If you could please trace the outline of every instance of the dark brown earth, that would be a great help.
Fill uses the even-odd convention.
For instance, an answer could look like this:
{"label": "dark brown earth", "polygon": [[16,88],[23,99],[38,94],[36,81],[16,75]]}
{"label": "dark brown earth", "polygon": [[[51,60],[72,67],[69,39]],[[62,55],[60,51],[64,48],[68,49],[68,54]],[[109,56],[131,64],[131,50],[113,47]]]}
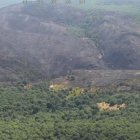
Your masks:
{"label": "dark brown earth", "polygon": [[[0,82],[17,81],[26,80],[35,81],[49,79],[67,75],[71,75],[73,71],[80,71],[80,73],[75,73],[76,76],[83,77],[83,73],[88,75],[88,71],[86,74],[85,72],[90,70],[92,71],[96,70],[107,71],[111,78],[116,73],[115,70],[129,70],[135,75],[136,71],[133,70],[140,70],[140,26],[135,23],[131,18],[114,13],[108,12],[104,13],[100,12],[86,12],[70,7],[60,5],[54,6],[47,5],[42,7],[33,4],[29,4],[25,6],[21,5],[15,5],[10,7],[4,8],[0,10]],[[70,31],[72,27],[80,29],[81,36],[76,36]],[[98,83],[97,79],[96,83]]]}

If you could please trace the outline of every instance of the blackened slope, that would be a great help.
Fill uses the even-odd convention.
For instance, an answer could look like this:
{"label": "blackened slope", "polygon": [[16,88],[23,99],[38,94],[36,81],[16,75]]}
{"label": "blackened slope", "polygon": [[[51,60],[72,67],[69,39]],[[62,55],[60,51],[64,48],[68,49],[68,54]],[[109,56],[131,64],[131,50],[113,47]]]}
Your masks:
{"label": "blackened slope", "polygon": [[[32,6],[26,7],[27,9],[23,9],[23,7],[19,5],[20,6],[16,6],[4,9],[0,13],[1,17],[0,26],[0,42],[1,40],[0,48],[1,52],[0,53],[0,58],[1,56],[0,63],[1,63],[0,68],[6,72],[2,77],[1,79],[7,79],[3,77],[7,74],[9,78],[12,72],[16,77],[13,76],[12,79],[19,79],[19,81],[21,76],[26,79],[30,79],[35,80],[42,78],[50,78],[56,76],[64,75],[68,73],[74,69],[101,69],[105,68],[102,59],[99,58],[100,52],[94,44],[94,42],[77,38],[70,33],[69,33],[67,29],[67,25],[56,22],[52,18],[49,19],[40,15],[35,16],[30,14],[28,14],[26,10],[32,8]],[[63,20],[68,16],[64,14],[66,9],[61,11],[62,12]],[[69,9],[69,13],[74,16],[73,9]],[[77,10],[78,14],[80,12]]]}

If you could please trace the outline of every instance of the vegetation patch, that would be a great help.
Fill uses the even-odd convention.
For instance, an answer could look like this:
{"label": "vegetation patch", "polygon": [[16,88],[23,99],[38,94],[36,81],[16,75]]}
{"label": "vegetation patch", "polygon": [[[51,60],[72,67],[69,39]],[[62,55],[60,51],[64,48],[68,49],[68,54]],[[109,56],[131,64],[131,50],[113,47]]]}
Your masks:
{"label": "vegetation patch", "polygon": [[125,104],[119,104],[121,105],[116,104],[112,106],[109,105],[111,104],[104,102],[100,102],[102,103],[97,103],[98,108],[102,111],[118,111],[122,109],[124,109],[128,106]]}
{"label": "vegetation patch", "polygon": [[[89,140],[94,138],[96,140],[104,139],[111,140],[121,140],[119,139],[128,140],[136,140],[140,139],[140,121],[139,117],[140,113],[140,94],[138,90],[132,93],[127,92],[123,93],[119,92],[98,92],[98,95],[91,92],[82,91],[83,93],[81,95],[81,89],[77,88],[70,91],[66,90],[56,91],[50,90],[46,83],[43,83],[39,85],[33,85],[31,89],[26,89],[23,87],[10,86],[8,87],[0,87],[0,135],[2,140],[23,140],[27,139],[32,140],[47,140],[45,139],[54,140],[64,139],[73,140]],[[121,109],[117,111],[102,111],[97,107],[97,103],[101,103],[103,100],[105,105],[108,103],[111,107],[115,105],[119,106],[123,106],[128,105],[125,109]],[[71,94],[75,97],[68,98]]]}

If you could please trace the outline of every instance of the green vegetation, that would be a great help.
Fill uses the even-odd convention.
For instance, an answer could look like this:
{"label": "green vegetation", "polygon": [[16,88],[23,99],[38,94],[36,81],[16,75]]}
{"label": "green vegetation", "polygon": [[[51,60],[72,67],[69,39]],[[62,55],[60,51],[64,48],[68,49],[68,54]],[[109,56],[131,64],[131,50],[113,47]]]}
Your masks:
{"label": "green vegetation", "polygon": [[[85,4],[81,4],[80,5],[79,0],[70,0],[72,1],[68,4],[74,6],[77,8],[79,8],[85,10],[100,10],[111,11],[120,13],[129,15],[139,19],[140,15],[140,10],[139,8],[140,4],[140,0],[129,0],[125,1],[125,0],[124,1],[120,0],[100,0],[102,1],[98,0],[85,0]],[[0,7],[8,6],[9,5],[19,3],[23,1],[24,0],[1,0],[0,3]],[[56,3],[66,3],[66,0],[57,0]],[[49,0],[49,3],[53,3],[52,0]]]}
{"label": "green vegetation", "polygon": [[136,18],[140,17],[140,11],[139,7],[140,5],[140,1],[138,0],[129,0],[125,1],[119,0],[101,0],[103,1],[95,0],[86,0],[85,3],[86,4],[80,5],[73,4],[77,6],[75,7],[78,7],[85,10],[99,10],[103,11],[104,10],[106,11],[117,12],[121,14],[124,14],[135,17]]}
{"label": "green vegetation", "polygon": [[[20,85],[15,87],[1,87],[0,90],[0,139],[3,140],[67,140],[140,140],[140,117],[139,119],[140,111],[140,93],[136,91],[132,93],[126,93],[100,92],[92,93],[84,91],[79,94],[74,96],[72,89],[60,91],[57,92],[49,90],[47,84],[42,84],[33,86],[28,89],[22,88],[24,87]],[[104,102],[102,101],[112,104],[110,105],[126,103],[128,107],[125,109],[118,111],[100,111],[97,107],[97,103]]]}
{"label": "green vegetation", "polygon": [[[22,77],[28,77],[33,81],[43,78],[36,76],[41,74],[37,72],[39,71],[36,67],[42,68],[36,62],[33,68],[29,63],[27,68],[30,72],[26,72],[26,68],[19,65],[20,72],[25,74],[27,76],[21,75],[22,82],[14,86],[0,86],[0,140],[140,140],[140,91],[135,91],[138,89],[133,87],[140,82],[139,80],[129,81],[128,88],[130,84],[133,90],[133,91],[125,92],[120,92],[121,90],[117,92],[100,91],[100,92],[93,87],[93,90],[89,90],[90,86],[86,89],[77,87],[75,88],[66,88],[65,85],[58,84],[53,86],[53,88],[48,88],[50,87],[48,83],[44,83],[36,85],[27,84],[28,79]],[[109,24],[104,18],[103,11],[110,11],[131,16],[137,20],[140,19],[140,13],[139,8],[140,0],[128,0],[128,2],[120,0],[84,0],[86,1],[85,5],[80,5],[74,0],[71,3],[75,6],[84,10],[89,10],[86,14],[86,18],[79,18],[79,20],[74,20],[73,16],[70,17],[65,16],[65,12],[58,14],[52,12],[52,15],[56,15],[54,17],[46,14],[48,9],[44,6],[44,8],[41,12],[40,7],[35,7],[34,12],[29,6],[25,7],[26,12],[30,15],[34,16],[35,15],[40,18],[45,18],[47,22],[51,17],[57,23],[67,25],[68,30],[77,37],[83,37],[93,40],[98,48],[102,50],[105,38],[100,36],[104,33],[104,37],[109,32],[105,32],[106,26],[101,26],[104,27],[100,30],[100,25],[107,23],[108,27],[112,27],[113,23]],[[126,108],[115,110],[107,110],[98,108],[98,103],[104,103],[111,108],[115,107],[117,105],[126,105]],[[133,35],[139,38],[140,34],[136,32],[131,32],[131,29],[130,32],[125,32],[118,36],[119,40],[122,36]],[[68,80],[71,82],[75,80],[75,76],[68,76]],[[59,64],[50,70],[56,70],[56,67],[60,67],[63,65]],[[1,7],[12,3],[4,3],[2,0]],[[118,60],[120,61],[122,68],[124,57]],[[12,60],[4,63],[13,64]],[[112,46],[111,41],[109,41],[108,45]],[[11,34],[13,36],[18,33],[16,32]],[[116,39],[116,35],[114,38],[110,38],[110,40]],[[56,61],[60,57],[56,58],[52,62]],[[119,31],[118,28],[114,28],[118,31],[122,32],[122,30]],[[63,57],[59,60],[66,60]],[[23,61],[18,60],[19,64]],[[17,65],[12,65],[12,69],[14,67]],[[4,68],[8,66],[4,64]],[[7,45],[0,45],[5,47]],[[106,74],[103,75],[108,78]],[[35,39],[37,35],[35,33]],[[24,38],[24,35],[20,38]],[[61,42],[57,41],[57,42],[61,44]],[[114,65],[115,61],[112,61]],[[33,56],[32,58],[36,61]],[[25,36],[27,36],[26,32]],[[25,42],[25,38],[23,42]],[[126,48],[126,50],[130,50]],[[124,48],[123,52],[125,52]]]}

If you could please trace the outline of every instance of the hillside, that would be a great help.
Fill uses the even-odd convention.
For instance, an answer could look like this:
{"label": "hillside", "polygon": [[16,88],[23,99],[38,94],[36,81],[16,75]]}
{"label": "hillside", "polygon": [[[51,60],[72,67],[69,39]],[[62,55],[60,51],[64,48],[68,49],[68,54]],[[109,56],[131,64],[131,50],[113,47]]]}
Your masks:
{"label": "hillside", "polygon": [[[104,68],[104,62],[98,58],[100,53],[94,44],[91,45],[86,41],[80,38],[76,38],[72,34],[68,32],[68,28],[67,25],[63,25],[60,23],[55,22],[51,18],[48,22],[48,18],[42,17],[44,18],[40,19],[43,15],[35,16],[30,13],[26,13],[28,9],[32,8],[25,7],[25,8],[18,6],[18,11],[16,7],[11,7],[11,9],[6,9],[2,10],[1,14],[2,20],[0,21],[1,29],[0,28],[1,36],[0,38],[1,42],[1,69],[5,69],[9,72],[5,73],[8,75],[10,71],[11,70],[17,73],[21,72],[21,75],[25,73],[32,73],[33,77],[39,75],[43,77],[46,76],[52,76],[64,74],[73,69],[77,69],[82,68],[84,69],[89,67],[94,68]],[[89,55],[94,55],[92,56],[89,59]],[[75,10],[76,13],[80,11]],[[63,15],[65,19],[65,17],[67,16]]]}
{"label": "hillside", "polygon": [[93,12],[91,11],[86,11],[74,8],[74,7],[61,4],[55,5],[45,4],[42,6],[32,3],[28,3],[25,5],[14,5],[10,7],[1,9],[0,14],[1,18],[0,23],[0,50],[1,48],[0,57],[0,82],[13,81],[19,81],[23,80],[36,81],[50,79],[71,74],[75,70],[116,70],[120,69],[127,70],[140,70],[140,46],[139,48],[140,40],[140,26],[128,16],[113,12],[102,12],[98,10]]}
{"label": "hillside", "polygon": [[140,58],[140,8],[139,10],[140,0],[47,0],[41,0],[37,2],[29,1],[18,4],[19,0],[0,0],[0,16],[0,140],[140,140]]}

